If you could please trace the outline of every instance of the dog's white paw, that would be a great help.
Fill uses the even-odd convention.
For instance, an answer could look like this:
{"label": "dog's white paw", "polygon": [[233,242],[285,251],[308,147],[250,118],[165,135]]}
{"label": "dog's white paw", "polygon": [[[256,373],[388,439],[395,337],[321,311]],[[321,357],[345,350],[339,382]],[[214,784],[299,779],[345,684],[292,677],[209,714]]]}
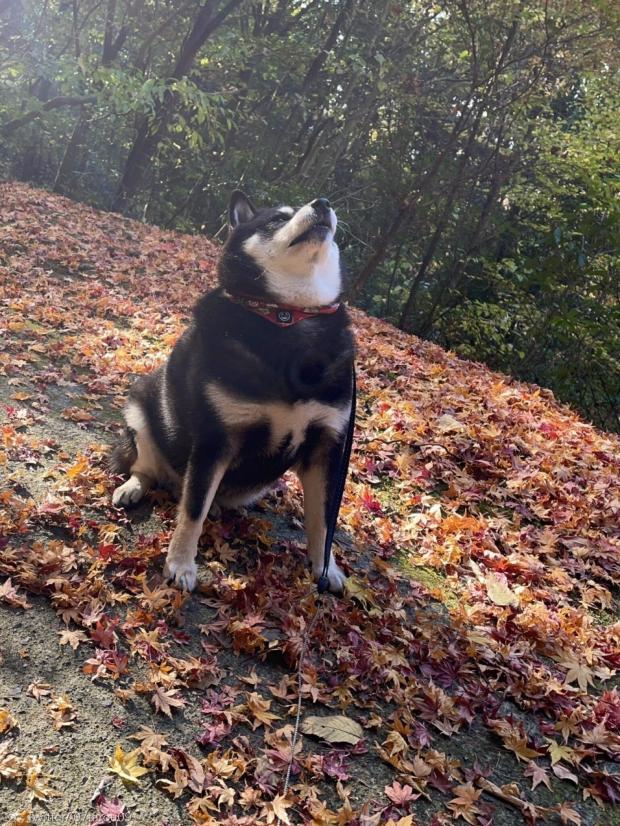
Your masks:
{"label": "dog's white paw", "polygon": [[197,565],[193,559],[181,558],[166,559],[163,571],[164,576],[167,580],[174,581],[177,586],[184,590],[193,591],[197,582]]}
{"label": "dog's white paw", "polygon": [[[342,594],[344,591],[347,577],[332,558],[329,564],[328,572],[329,592],[336,594]],[[315,580],[319,580],[323,572],[323,563],[319,566],[313,566],[313,573]]]}
{"label": "dog's white paw", "polygon": [[148,489],[138,476],[135,475],[114,490],[112,498],[112,502],[115,507],[126,506],[139,502],[144,496]]}

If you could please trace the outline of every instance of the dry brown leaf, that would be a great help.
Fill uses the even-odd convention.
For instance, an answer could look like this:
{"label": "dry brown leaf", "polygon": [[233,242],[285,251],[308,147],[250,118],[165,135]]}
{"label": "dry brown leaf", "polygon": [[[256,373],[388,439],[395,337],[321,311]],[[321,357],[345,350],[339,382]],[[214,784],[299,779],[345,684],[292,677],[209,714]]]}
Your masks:
{"label": "dry brown leaf", "polygon": [[493,603],[500,606],[519,605],[519,598],[517,594],[511,590],[509,586],[493,573],[489,573],[485,578],[485,583],[488,595]]}
{"label": "dry brown leaf", "polygon": [[43,682],[33,682],[28,686],[27,690],[38,702],[42,698],[47,696],[51,694],[52,687],[50,684]]}
{"label": "dry brown leaf", "polygon": [[349,743],[355,745],[363,738],[363,729],[357,722],[343,715],[336,715],[332,716],[310,716],[306,718],[301,725],[301,729],[303,733],[319,737],[331,743]]}
{"label": "dry brown leaf", "polygon": [[109,759],[109,771],[115,773],[125,782],[136,784],[140,782],[139,779],[142,775],[146,774],[149,770],[138,763],[140,752],[139,748],[127,753],[124,752],[120,744],[116,744],[114,756]]}
{"label": "dry brown leaf", "polygon": [[162,712],[171,718],[171,708],[183,708],[186,704],[185,700],[177,696],[179,692],[176,688],[166,692],[164,688],[160,686],[151,697],[151,701],[154,705],[157,711]]}
{"label": "dry brown leaf", "polygon": [[0,708],[0,735],[19,725],[17,720],[12,714],[9,709],[4,708]]}
{"label": "dry brown leaf", "polygon": [[79,630],[64,629],[58,632],[60,637],[59,641],[60,645],[69,645],[75,652],[81,642],[88,641],[88,636],[84,631]]}

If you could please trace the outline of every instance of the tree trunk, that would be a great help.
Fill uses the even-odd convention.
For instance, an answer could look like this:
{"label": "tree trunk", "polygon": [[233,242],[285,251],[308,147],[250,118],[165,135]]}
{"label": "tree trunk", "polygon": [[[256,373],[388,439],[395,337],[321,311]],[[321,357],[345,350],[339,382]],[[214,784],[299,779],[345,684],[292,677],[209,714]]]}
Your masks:
{"label": "tree trunk", "polygon": [[404,201],[389,226],[380,235],[373,252],[355,281],[350,293],[350,297],[356,297],[363,289],[377,268],[383,261],[392,242],[398,235],[404,222],[412,220],[415,216],[419,202],[430,189],[447,155],[453,147],[469,116],[469,111],[465,105],[463,113],[454,125],[444,149],[437,156],[432,166],[423,180],[415,199]]}
{"label": "tree trunk", "polygon": [[414,332],[421,337],[426,337],[429,333],[431,328],[444,291],[459,284],[464,269],[471,255],[478,247],[480,238],[489,218],[492,208],[498,197],[500,189],[512,169],[508,163],[505,168],[500,168],[499,163],[500,152],[504,133],[505,117],[501,125],[493,155],[495,169],[492,175],[491,183],[474,229],[469,238],[463,255],[458,257],[448,275],[444,278],[427,314]]}
{"label": "tree trunk", "polygon": [[457,261],[443,281],[440,289],[434,299],[430,308],[425,317],[415,330],[415,334],[423,338],[428,335],[434,321],[437,310],[441,302],[441,298],[446,289],[458,284],[462,273],[472,253],[477,249],[481,234],[489,218],[492,206],[498,196],[502,179],[499,175],[493,180],[473,233],[470,238],[464,253]]}
{"label": "tree trunk", "polygon": [[392,292],[401,258],[403,246],[403,243],[401,243],[395,255],[390,279],[386,301],[385,315],[384,317],[389,320],[390,318],[392,306]]}
{"label": "tree trunk", "polygon": [[88,120],[83,107],[76,121],[75,126],[67,143],[60,163],[57,170],[53,186],[53,191],[57,193],[64,194],[70,190],[68,184],[71,178],[79,147],[82,143],[88,126]]}
{"label": "tree trunk", "polygon": [[158,141],[161,125],[153,124],[155,128],[151,129],[147,117],[141,117],[139,124],[137,134],[126,161],[112,209],[123,213],[128,203],[138,190],[142,181],[145,167],[150,159]]}
{"label": "tree trunk", "polygon": [[[325,41],[314,58],[301,83],[297,101],[292,107],[284,127],[270,154],[270,158],[263,167],[263,175],[272,182],[285,177],[289,174],[285,163],[280,163],[276,169],[268,168],[273,158],[281,154],[282,145],[292,129],[302,107],[302,99],[307,93],[319,75],[324,64],[337,43],[350,10],[354,4],[355,0],[345,0],[343,5]],[[313,126],[315,118],[313,114],[305,120],[309,128]],[[301,145],[304,129],[293,146]],[[301,151],[301,163],[309,150]]]}
{"label": "tree trunk", "polygon": [[381,234],[376,244],[373,252],[354,283],[351,292],[351,297],[357,296],[361,291],[377,268],[383,261],[392,242],[397,236],[405,220],[414,210],[410,202],[405,201],[400,206],[396,214],[387,228]]}
{"label": "tree trunk", "polygon": [[334,47],[340,35],[346,19],[355,0],[344,0],[342,7],[323,46],[315,57],[306,74],[302,82],[301,89],[302,94],[311,86],[317,78],[327,59]]}
{"label": "tree trunk", "polygon": [[115,12],[116,13],[117,0],[108,0],[106,11],[104,34],[104,38],[101,62],[102,66],[110,66],[118,55],[128,35],[128,27],[124,25],[114,37],[113,33]]}
{"label": "tree trunk", "polygon": [[450,190],[440,217],[417,272],[412,283],[409,294],[398,323],[399,328],[405,330],[410,325],[418,289],[424,278],[433,259],[439,243],[447,225],[458,193],[460,188],[465,170],[469,162],[474,142],[477,135],[483,108],[480,108],[469,135],[467,143],[459,160],[455,177],[452,181]]}
{"label": "tree trunk", "polygon": [[76,60],[80,57],[81,51],[79,37],[78,12],[78,7],[77,0],[73,0],[72,7],[72,28],[74,51]]}
{"label": "tree trunk", "polygon": [[[176,98],[172,92],[167,91],[151,119],[145,117],[140,120],[134,143],[127,158],[113,205],[114,210],[123,212],[142,184],[144,174],[160,139],[165,133],[176,106]],[[198,52],[208,38],[224,21],[233,10],[246,0],[230,0],[216,13],[217,0],[209,0],[201,8],[193,24],[182,45],[173,70],[170,76],[173,80],[179,80],[187,75]]]}
{"label": "tree trunk", "polygon": [[113,30],[114,18],[116,10],[117,0],[108,0],[106,10],[104,36],[102,55],[101,62],[103,66],[109,66],[112,60],[113,36]]}
{"label": "tree trunk", "polygon": [[[413,219],[417,211],[417,205],[422,195],[428,192],[447,154],[452,148],[465,126],[470,113],[468,108],[479,81],[479,68],[477,54],[474,48],[475,58],[471,85],[467,101],[462,104],[463,113],[456,122],[446,145],[435,161],[424,180],[415,202],[411,199],[403,215],[401,209],[392,223],[380,237],[374,251],[354,283],[351,293],[352,298],[358,295],[383,261],[392,242],[397,236],[404,221]],[[497,83],[517,34],[523,4],[521,4],[517,13],[512,21],[496,65],[486,84],[482,99],[478,104],[478,112],[481,113]]]}

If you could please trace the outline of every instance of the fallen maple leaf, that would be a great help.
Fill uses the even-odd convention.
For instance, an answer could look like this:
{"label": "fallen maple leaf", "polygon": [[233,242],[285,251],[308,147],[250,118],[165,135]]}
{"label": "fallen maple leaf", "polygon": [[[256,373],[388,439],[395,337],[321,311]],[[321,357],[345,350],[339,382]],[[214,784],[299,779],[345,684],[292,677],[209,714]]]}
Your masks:
{"label": "fallen maple leaf", "polygon": [[27,602],[26,597],[18,593],[15,587],[12,584],[10,576],[0,587],[0,599],[10,605],[26,609],[32,607],[30,603]]}
{"label": "fallen maple leaf", "polygon": [[32,812],[28,809],[24,809],[10,816],[10,818],[7,822],[6,826],[31,826],[31,816]]}
{"label": "fallen maple leaf", "polygon": [[41,757],[29,756],[24,762],[26,781],[26,786],[29,792],[30,801],[37,800],[45,801],[54,797],[62,797],[61,793],[51,788],[47,784],[52,776],[43,772],[43,760]]}
{"label": "fallen maple leaf", "polygon": [[347,594],[360,602],[364,609],[371,616],[381,616],[381,609],[375,598],[371,589],[364,587],[356,577],[351,576],[346,579],[345,588]]}
{"label": "fallen maple leaf", "polygon": [[527,739],[525,735],[514,734],[516,735],[509,735],[504,738],[504,744],[506,748],[512,751],[519,758],[517,759],[528,761],[534,758],[542,756],[542,753],[534,749],[530,748],[527,744]]}
{"label": "fallen maple leaf", "polygon": [[271,700],[264,699],[261,695],[256,692],[248,693],[247,700],[247,707],[253,718],[251,722],[252,728],[256,729],[260,724],[270,727],[274,721],[280,718],[278,716],[269,711],[271,704]]}
{"label": "fallen maple leaf", "polygon": [[156,785],[162,788],[175,799],[175,800],[181,796],[187,787],[189,779],[188,772],[177,765],[174,770],[174,779],[170,779],[166,778],[162,779],[158,779]]}
{"label": "fallen maple leaf", "polygon": [[594,686],[593,674],[593,670],[583,662],[576,659],[571,655],[558,662],[560,665],[567,669],[565,680],[566,685],[577,682],[581,691],[587,694],[588,686]]}
{"label": "fallen maple leaf", "polygon": [[490,573],[484,579],[488,595],[493,603],[500,606],[519,605],[519,598],[517,594],[510,589],[505,580],[501,578],[496,574]]}
{"label": "fallen maple leaf", "polygon": [[564,802],[560,805],[558,811],[562,824],[575,824],[575,826],[581,826],[582,820],[578,812],[571,807],[568,803]]}
{"label": "fallen maple leaf", "polygon": [[349,743],[355,745],[363,738],[363,729],[357,722],[343,715],[335,715],[333,716],[310,716],[305,718],[301,726],[301,732],[319,737],[331,743]]}
{"label": "fallen maple leaf", "polygon": [[434,424],[436,429],[442,434],[462,432],[466,430],[465,426],[460,421],[450,414],[446,413],[436,419]]}
{"label": "fallen maple leaf", "polygon": [[22,762],[18,756],[10,751],[14,744],[9,741],[0,744],[0,779],[13,780],[19,779],[22,775]]}
{"label": "fallen maple leaf", "polygon": [[476,824],[479,811],[476,804],[482,792],[474,787],[471,782],[466,784],[458,785],[452,789],[457,795],[445,805],[459,817],[463,818],[467,823]]}
{"label": "fallen maple leaf", "polygon": [[524,771],[524,776],[532,778],[532,790],[534,790],[541,782],[545,784],[549,790],[551,787],[551,783],[547,771],[541,766],[532,761],[530,761]]}
{"label": "fallen maple leaf", "polygon": [[92,802],[98,807],[99,814],[95,819],[90,822],[89,826],[106,826],[109,824],[123,822],[126,818],[126,806],[119,798],[111,799],[107,798],[105,794],[101,791]]}
{"label": "fallen maple leaf", "polygon": [[127,753],[124,752],[120,744],[116,744],[114,756],[109,759],[109,770],[119,776],[125,782],[135,784],[139,783],[139,778],[150,770],[138,764],[140,753],[139,748]]}
{"label": "fallen maple leaf", "polygon": [[145,754],[150,749],[159,750],[168,745],[165,735],[156,732],[148,727],[143,725],[139,731],[131,735],[130,738],[141,742],[141,748]]}
{"label": "fallen maple leaf", "polygon": [[13,728],[18,726],[18,721],[12,714],[9,709],[4,708],[0,708],[0,735],[8,731]]}
{"label": "fallen maple leaf", "polygon": [[577,775],[572,772],[561,763],[557,763],[552,765],[552,770],[555,775],[561,779],[564,780],[570,781],[578,785],[579,781]]}
{"label": "fallen maple leaf", "polygon": [[75,651],[78,647],[80,643],[88,640],[86,633],[80,630],[74,630],[64,629],[58,632],[60,636],[59,641],[60,645],[69,645]]}
{"label": "fallen maple leaf", "polygon": [[27,691],[38,701],[43,697],[50,695],[52,688],[50,684],[42,682],[34,682],[28,685]]}
{"label": "fallen maple leaf", "polygon": [[551,739],[547,738],[545,739],[548,744],[548,753],[551,759],[551,765],[553,766],[561,760],[574,763],[574,759],[575,753],[573,749],[567,746],[561,744]]}
{"label": "fallen maple leaf", "polygon": [[266,816],[267,823],[273,823],[276,818],[280,822],[290,826],[291,821],[290,821],[287,813],[287,809],[291,808],[292,804],[284,795],[276,795],[273,800],[265,804]]}
{"label": "fallen maple leaf", "polygon": [[411,814],[406,816],[402,817],[397,821],[390,819],[384,826],[417,826]]}
{"label": "fallen maple leaf", "polygon": [[186,705],[186,701],[182,698],[177,696],[179,692],[176,688],[167,691],[160,685],[150,699],[157,711],[162,712],[171,718],[171,708],[182,708]]}
{"label": "fallen maple leaf", "polygon": [[47,706],[47,710],[53,718],[53,727],[57,730],[74,726],[77,715],[74,707],[69,699],[65,696],[61,695],[53,699],[51,703]]}
{"label": "fallen maple leaf", "polygon": [[391,786],[385,786],[384,791],[387,797],[396,805],[401,806],[418,798],[421,794],[414,794],[412,786],[406,785],[402,786],[396,779]]}

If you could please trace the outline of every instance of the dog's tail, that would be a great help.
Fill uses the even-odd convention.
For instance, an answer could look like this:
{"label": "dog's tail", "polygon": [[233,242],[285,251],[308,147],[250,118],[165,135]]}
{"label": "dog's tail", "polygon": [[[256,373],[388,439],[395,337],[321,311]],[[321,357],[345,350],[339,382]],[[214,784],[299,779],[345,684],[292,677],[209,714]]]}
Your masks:
{"label": "dog's tail", "polygon": [[111,452],[108,463],[110,471],[115,475],[129,475],[131,468],[136,461],[138,456],[134,432],[130,427],[125,427],[121,433],[118,441]]}

